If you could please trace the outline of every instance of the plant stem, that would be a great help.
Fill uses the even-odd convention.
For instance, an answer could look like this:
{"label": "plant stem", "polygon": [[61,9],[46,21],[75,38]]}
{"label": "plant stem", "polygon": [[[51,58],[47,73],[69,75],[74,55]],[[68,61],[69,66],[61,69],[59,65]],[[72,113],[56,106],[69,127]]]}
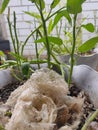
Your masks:
{"label": "plant stem", "polygon": [[16,13],[15,12],[13,13],[14,17],[14,31],[16,40],[17,48],[17,53],[19,56],[19,42],[16,29]]}
{"label": "plant stem", "polygon": [[[8,17],[7,17],[7,20],[8,20],[9,30],[10,31],[10,36],[11,36],[12,43],[14,48],[14,52],[15,52],[15,54],[18,54],[19,57],[19,40],[18,40],[17,32],[16,32],[16,15],[14,11],[13,16],[14,16],[14,26],[13,27],[14,27],[15,39],[12,32],[12,26],[10,21],[10,9],[8,10]],[[22,63],[20,62],[20,58],[18,58],[16,60],[18,68],[20,70],[20,64]],[[16,42],[16,45],[15,45]],[[17,45],[17,46],[16,45]]]}
{"label": "plant stem", "polygon": [[[14,17],[14,24],[13,28],[14,26],[14,31],[16,42],[17,47],[16,48],[16,52],[18,55],[19,56],[20,55],[19,50],[19,42],[16,29],[16,13],[15,12],[13,13]],[[17,62],[18,70],[20,70],[21,63],[20,58],[17,57]]]}
{"label": "plant stem", "polygon": [[10,8],[8,8],[8,15],[7,19],[9,28],[11,38],[14,49],[15,53],[18,51],[16,51],[15,40],[12,33],[12,28],[10,20]]}
{"label": "plant stem", "polygon": [[70,55],[71,57],[71,64],[70,73],[68,79],[68,84],[69,88],[70,86],[72,75],[74,63],[74,54],[76,42],[76,22],[77,14],[75,14],[73,20],[73,36],[72,47],[72,51]]}
{"label": "plant stem", "polygon": [[[35,43],[35,48],[37,61],[38,61],[39,61],[39,56],[37,43]],[[33,39],[36,40],[37,40],[38,36],[38,30],[36,33],[36,39],[34,36],[33,34]],[[39,62],[38,63],[38,69],[40,69],[40,65]]]}
{"label": "plant stem", "polygon": [[51,54],[56,63],[60,65],[60,63],[52,52],[51,53]]}
{"label": "plant stem", "polygon": [[46,42],[45,43],[47,51],[47,57],[48,55],[47,60],[48,64],[48,68],[50,68],[50,64],[51,66],[50,61],[51,60],[50,57],[51,53],[50,48],[48,37],[47,29],[46,24],[46,22],[43,15],[42,8],[42,4],[40,0],[39,0],[40,6],[40,7],[39,9],[36,3],[36,5],[39,10],[41,16],[42,24],[44,32],[45,40]]}
{"label": "plant stem", "polygon": [[98,114],[98,108],[91,116],[85,123],[82,128],[81,130],[87,130],[87,128],[91,121],[93,121]]}
{"label": "plant stem", "polygon": [[[42,24],[40,25],[33,31],[29,34],[24,43],[22,47],[21,55],[23,55],[23,51],[26,44],[31,36],[38,30],[42,27]],[[48,16],[45,20],[45,22],[49,20],[49,19],[55,15],[60,11],[65,8],[65,6],[61,8],[52,14]]]}
{"label": "plant stem", "polygon": [[62,18],[60,22],[59,32],[59,36],[60,36],[62,27]]}
{"label": "plant stem", "polygon": [[[36,43],[35,44],[36,55],[37,61],[39,61],[38,47]],[[38,63],[38,69],[40,69],[40,65],[39,62]]]}

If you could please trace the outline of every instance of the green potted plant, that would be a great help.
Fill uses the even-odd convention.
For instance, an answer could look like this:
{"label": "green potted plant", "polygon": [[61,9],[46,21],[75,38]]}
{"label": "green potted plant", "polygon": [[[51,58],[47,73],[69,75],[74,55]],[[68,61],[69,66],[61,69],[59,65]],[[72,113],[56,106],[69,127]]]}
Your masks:
{"label": "green potted plant", "polygon": [[[90,39],[89,39],[84,43],[83,43],[82,38],[82,29],[84,29],[90,32],[90,33],[94,33],[96,31],[94,25],[91,23],[83,24],[84,20],[84,18],[80,20],[79,18],[80,22],[81,21],[78,25],[78,16],[77,19],[75,29],[76,34],[75,39],[75,46],[74,53],[75,65],[85,64],[91,67],[96,70],[97,68],[98,62],[97,64],[98,58],[98,54],[93,51],[93,47],[94,48],[96,44],[98,39],[97,35],[94,37]],[[70,60],[72,48],[73,35],[72,30],[70,32],[70,28],[72,28],[72,24],[70,24],[66,26],[69,26],[67,27],[65,26],[64,30],[63,30],[64,32],[63,45],[54,47],[54,50],[56,54],[57,55],[59,60],[63,63],[65,63],[69,65],[70,64]],[[58,24],[57,20],[57,17],[59,17],[59,14],[57,14],[54,19],[54,23]],[[70,15],[71,21],[73,21],[73,17],[71,16]],[[85,44],[87,46],[83,47],[81,46],[85,46],[82,44]],[[59,34],[59,38],[60,36],[61,31]],[[69,24],[67,23],[66,22],[65,20],[65,23],[66,24]],[[53,27],[54,29],[54,24]],[[61,28],[62,24],[60,27]],[[92,61],[93,59],[93,63]]]}
{"label": "green potted plant", "polygon": [[[20,69],[18,70],[22,69],[24,74],[25,74],[25,70],[27,70],[26,73],[28,76],[28,70],[30,64],[26,64],[28,63],[28,60],[27,63],[25,58],[24,60],[23,54],[23,50],[28,40],[35,32],[43,35],[40,35],[38,39],[35,40],[35,43],[43,43],[44,46],[47,52],[47,59],[45,60],[40,60],[37,54],[37,60],[35,60],[29,61],[31,63],[42,63],[44,62],[48,64],[48,68],[51,68],[52,63],[53,64],[55,64],[61,67],[62,63],[60,63],[56,57],[56,56],[53,49],[54,46],[57,45],[60,47],[63,43],[61,38],[52,36],[48,34],[47,27],[47,23],[46,22],[56,14],[57,14],[55,20],[55,21],[52,25],[52,26],[51,30],[59,21],[62,16],[66,17],[66,18],[71,25],[72,23],[72,46],[70,54],[71,59],[70,62],[69,76],[68,80],[69,88],[70,86],[71,80],[74,66],[75,62],[74,58],[76,43],[76,26],[77,16],[82,10],[82,5],[85,0],[77,0],[75,1],[71,0],[67,0],[67,10],[65,7],[61,8],[54,13],[51,13],[51,10],[61,1],[59,0],[53,0],[53,1],[50,7],[52,8],[46,18],[44,15],[44,13],[43,11],[45,7],[45,3],[44,0],[30,0],[37,8],[40,14],[41,20],[41,24],[34,30],[28,36],[22,47],[22,53],[19,52],[19,50],[17,50],[19,46],[19,40],[17,39],[16,26],[15,15],[15,11],[14,14],[14,22],[15,22],[14,26],[14,30],[16,37],[16,43],[15,50],[17,54],[12,53],[15,56],[16,60],[14,61],[7,61],[5,65],[7,67],[12,66],[16,66]],[[83,44],[77,49],[82,53],[88,51],[93,48],[98,41],[98,37],[94,37]],[[4,7],[3,10],[4,10],[10,0],[6,2],[5,0],[4,0],[3,7]],[[82,129],[82,130],[86,130],[85,124]],[[44,30],[40,33],[40,28]],[[13,43],[15,42],[13,39],[13,35],[12,38]],[[54,59],[52,60],[51,61],[51,56]],[[94,118],[93,119],[95,118],[96,114],[94,114]],[[87,28],[88,26],[86,25],[85,27]],[[10,22],[9,20],[9,24],[10,26]],[[11,25],[10,28],[11,30]],[[90,120],[91,122],[91,117]],[[72,19],[71,17],[72,15]]]}

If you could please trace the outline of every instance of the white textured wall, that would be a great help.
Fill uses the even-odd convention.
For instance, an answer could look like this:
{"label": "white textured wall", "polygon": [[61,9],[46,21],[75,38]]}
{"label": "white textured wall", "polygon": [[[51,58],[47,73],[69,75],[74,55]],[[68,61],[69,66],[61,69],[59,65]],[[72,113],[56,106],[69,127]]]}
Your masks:
{"label": "white textured wall", "polygon": [[[93,23],[95,27],[95,28],[97,32],[98,26],[98,0],[87,0],[83,5],[83,10],[82,17],[87,19],[83,22],[86,23]],[[83,30],[83,41],[85,41],[90,38],[91,38],[97,34],[98,35],[97,33],[90,33],[85,30]]]}
{"label": "white textured wall", "polygon": [[[13,11],[15,11],[17,16],[16,15],[17,19],[17,28],[18,36],[20,41],[24,42],[27,37],[31,32],[33,29],[34,31],[34,18],[33,18],[30,16],[24,13],[23,11],[35,11],[36,13],[37,9],[35,7],[30,1],[26,0],[11,0],[8,6],[10,7],[10,11],[11,13],[10,18],[13,24]],[[28,42],[26,46],[25,47],[24,55],[30,55],[35,54],[35,46],[33,42],[33,37],[31,37]],[[6,28],[7,30],[7,35],[8,33],[7,39],[9,39],[11,43],[11,38],[10,37],[9,29],[7,21],[8,8],[7,8],[4,13],[5,21]],[[12,51],[13,49],[12,43],[11,46]],[[31,23],[31,24],[27,22],[30,21]],[[49,4],[49,1],[48,2]]]}
{"label": "white textured wall", "polygon": [[[35,12],[37,11],[35,7],[27,0],[11,0],[11,3],[10,1],[9,5],[11,12],[11,21],[13,21],[13,11],[15,11],[17,15],[17,28],[18,34],[20,41],[25,41],[25,40],[27,36],[31,31],[32,30],[34,29],[34,22],[33,24],[34,19],[31,17],[23,13],[23,11],[35,11]],[[87,17],[87,20],[86,18],[85,23],[91,22],[91,23],[95,24],[95,21],[96,21],[96,28],[98,28],[98,0],[87,0],[83,5],[83,10],[82,17]],[[35,53],[35,50],[33,42],[33,38],[31,37],[28,42],[28,43],[25,48],[25,55],[31,55]],[[83,41],[87,40],[87,39],[92,37],[92,36],[96,34],[90,34],[86,31],[84,29],[83,34]],[[6,28],[7,29],[8,39],[10,39],[10,37],[8,27],[6,16],[8,12],[8,9],[6,9],[4,13]],[[44,0],[48,3],[47,4],[51,3],[52,0]],[[31,24],[27,23],[26,21],[30,21],[33,23]],[[94,21],[94,13],[96,16],[96,20]],[[12,45],[11,43],[11,48],[13,51]],[[48,5],[47,6],[48,8]]]}

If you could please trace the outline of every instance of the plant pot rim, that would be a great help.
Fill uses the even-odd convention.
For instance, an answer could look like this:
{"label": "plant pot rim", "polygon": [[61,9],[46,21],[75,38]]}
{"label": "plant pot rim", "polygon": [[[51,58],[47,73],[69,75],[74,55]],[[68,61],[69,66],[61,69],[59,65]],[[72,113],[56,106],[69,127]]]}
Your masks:
{"label": "plant pot rim", "polygon": [[[83,55],[75,53],[74,56],[85,57],[89,57],[93,56],[98,55],[98,53],[85,54],[84,55],[82,54]],[[59,55],[59,57],[66,56],[70,56],[70,54],[63,54]]]}

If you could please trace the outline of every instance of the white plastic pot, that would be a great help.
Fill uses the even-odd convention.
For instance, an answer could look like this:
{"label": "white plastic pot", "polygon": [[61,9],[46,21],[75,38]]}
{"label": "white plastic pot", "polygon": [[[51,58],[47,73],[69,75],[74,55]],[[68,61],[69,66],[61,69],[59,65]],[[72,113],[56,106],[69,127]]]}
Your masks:
{"label": "white plastic pot", "polygon": [[[84,56],[75,54],[74,56],[76,60],[76,65],[80,65],[83,64],[87,65],[96,70],[98,70],[98,53],[95,53],[90,55],[86,55]],[[69,64],[70,59],[70,55],[61,55],[60,57],[59,55],[59,60],[63,63]]]}
{"label": "white plastic pot", "polygon": [[[89,97],[91,101],[97,109],[98,107],[98,72],[93,69],[90,67],[86,65],[76,65],[78,66],[74,66],[73,69],[72,79],[72,83],[76,85],[75,86],[79,88],[88,94]],[[65,77],[68,77],[69,73],[67,69],[65,69],[67,76]]]}
{"label": "white plastic pot", "polygon": [[13,77],[11,73],[11,69],[3,69],[5,70],[0,70],[0,89],[5,86],[11,83],[17,82],[16,81],[14,77]]}

